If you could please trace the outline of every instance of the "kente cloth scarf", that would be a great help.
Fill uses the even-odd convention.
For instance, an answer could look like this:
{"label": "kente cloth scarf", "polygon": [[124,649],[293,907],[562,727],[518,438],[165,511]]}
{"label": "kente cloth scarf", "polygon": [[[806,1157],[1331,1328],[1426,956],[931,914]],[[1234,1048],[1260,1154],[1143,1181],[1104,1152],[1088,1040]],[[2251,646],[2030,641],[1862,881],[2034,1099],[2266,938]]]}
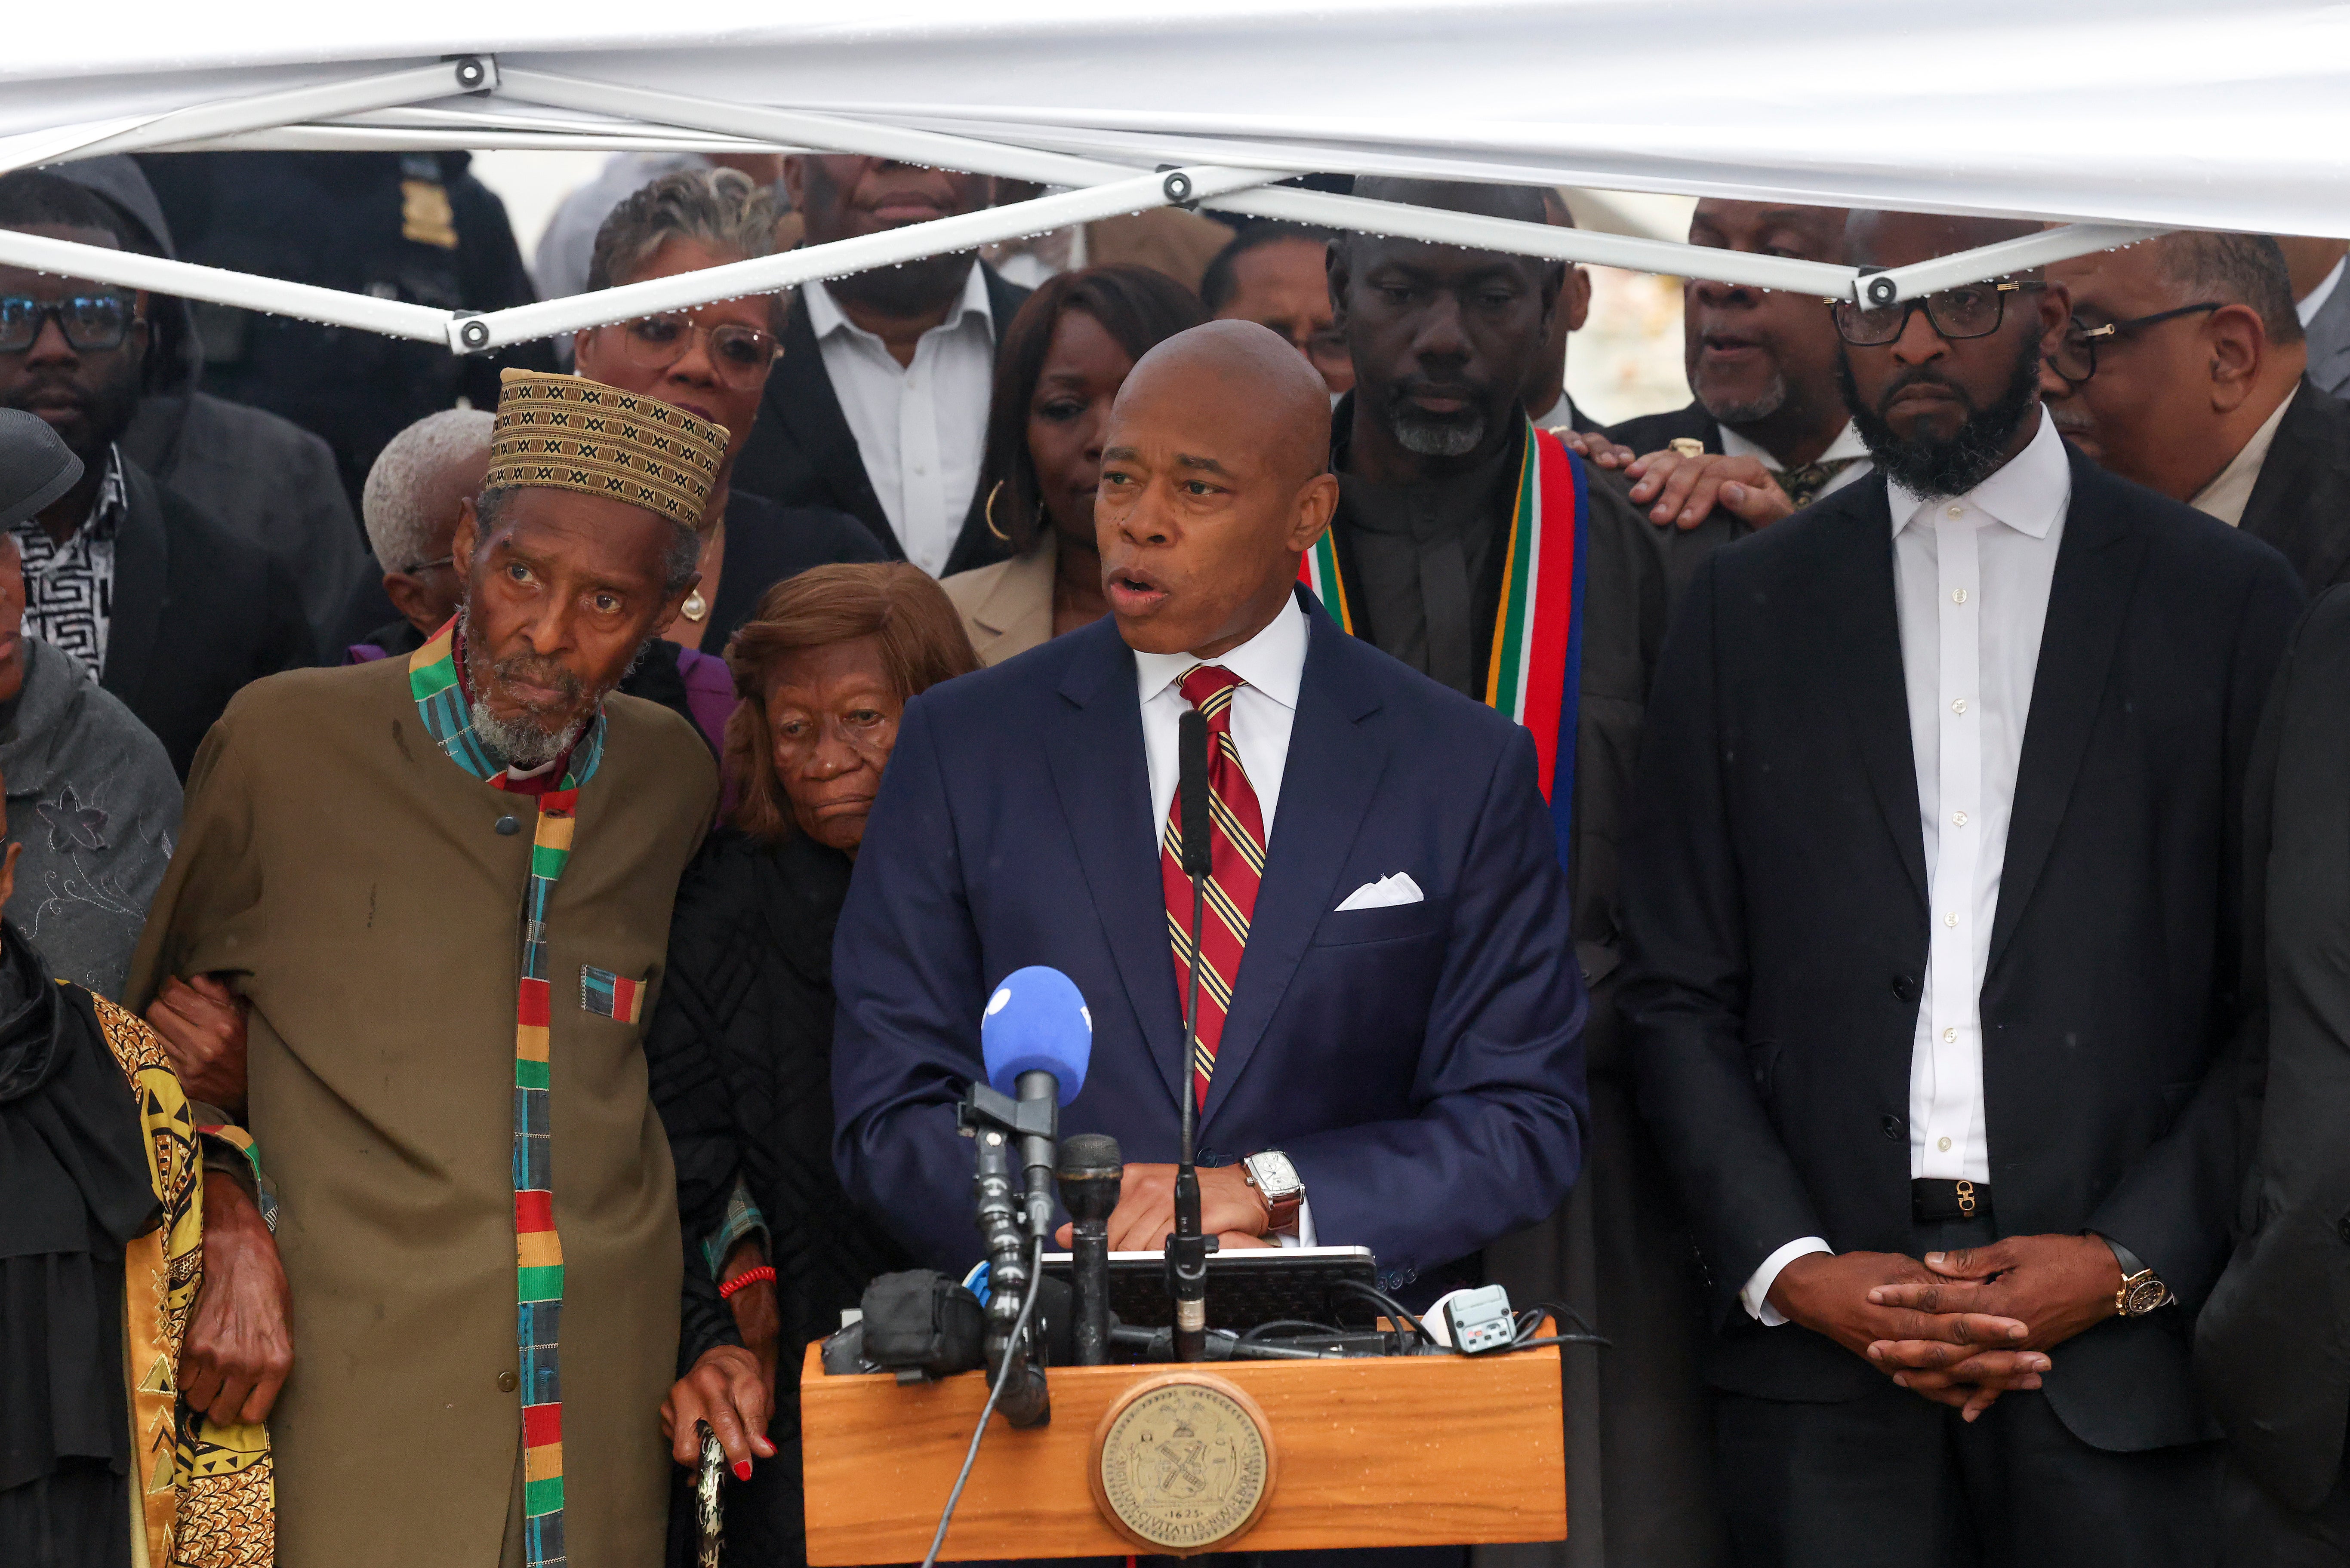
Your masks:
{"label": "kente cloth scarf", "polygon": [[[220,1426],[182,1399],[177,1376],[181,1348],[203,1281],[203,1186],[200,1136],[222,1138],[257,1163],[250,1137],[236,1127],[199,1127],[158,1038],[145,1023],[101,997],[79,992],[137,1103],[161,1220],[125,1247],[125,1332],[134,1439],[130,1476],[147,1563],[176,1568],[267,1568],[274,1560],[274,1474],[266,1430],[263,1424]],[[71,1003],[61,981],[58,1005]]]}
{"label": "kente cloth scarf", "polygon": [[[1536,746],[1540,788],[1550,807],[1556,849],[1562,867],[1569,863],[1588,516],[1587,474],[1582,459],[1555,436],[1527,422],[1504,565],[1501,598],[1488,661],[1484,701],[1530,730]],[[1342,630],[1355,633],[1355,610],[1349,603],[1336,540],[1327,529],[1301,562],[1299,576]]]}
{"label": "kente cloth scarf", "polygon": [[[549,903],[571,849],[577,790],[593,777],[604,746],[604,720],[600,709],[568,756],[557,785],[536,797],[537,816],[523,920],[516,1019],[513,1165],[517,1263],[517,1334],[524,1458],[525,1558],[533,1568],[551,1568],[565,1562],[563,1467],[558,1345],[565,1269],[553,1210],[549,1106],[549,1029],[551,1000],[545,937]],[[458,680],[454,618],[409,658],[410,688],[426,730],[449,758],[493,787],[505,788],[508,774],[473,733],[469,702]]]}

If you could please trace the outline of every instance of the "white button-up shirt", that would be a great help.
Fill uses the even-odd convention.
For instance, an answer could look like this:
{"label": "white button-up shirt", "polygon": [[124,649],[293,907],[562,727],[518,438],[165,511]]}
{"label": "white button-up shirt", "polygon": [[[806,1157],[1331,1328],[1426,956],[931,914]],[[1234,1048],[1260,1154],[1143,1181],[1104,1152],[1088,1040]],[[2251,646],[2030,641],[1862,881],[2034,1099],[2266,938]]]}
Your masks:
{"label": "white button-up shirt", "polygon": [[941,574],[962,526],[980,473],[993,381],[995,336],[984,275],[974,262],[962,293],[944,322],[921,335],[911,364],[901,368],[880,337],[852,324],[821,281],[805,285],[805,297],[824,366],[884,514],[908,559],[933,576]]}
{"label": "white button-up shirt", "polygon": [[[1990,1181],[1979,1000],[1998,902],[2011,813],[2053,578],[2070,498],[2070,463],[2052,421],[2040,412],[2037,431],[2022,452],[1965,496],[1924,496],[1887,484],[1895,552],[1898,617],[1929,892],[1929,948],[1913,1040],[1908,1108],[1911,1177]],[[1748,1311],[1768,1325],[1785,1321],[1764,1300],[1780,1270],[1796,1256],[1832,1251],[1821,1237],[1793,1239],[1771,1255],[1741,1293]]]}
{"label": "white button-up shirt", "polygon": [[[1267,846],[1271,844],[1309,638],[1305,609],[1294,599],[1251,639],[1211,660],[1191,654],[1134,653],[1152,808],[1152,842],[1161,844],[1178,785],[1180,719],[1191,706],[1179,690],[1182,677],[1201,662],[1220,665],[1244,682],[1234,691],[1229,711],[1230,728],[1243,770],[1257,798]],[[1317,1244],[1309,1199],[1300,1208],[1295,1232],[1274,1238],[1284,1246]]]}

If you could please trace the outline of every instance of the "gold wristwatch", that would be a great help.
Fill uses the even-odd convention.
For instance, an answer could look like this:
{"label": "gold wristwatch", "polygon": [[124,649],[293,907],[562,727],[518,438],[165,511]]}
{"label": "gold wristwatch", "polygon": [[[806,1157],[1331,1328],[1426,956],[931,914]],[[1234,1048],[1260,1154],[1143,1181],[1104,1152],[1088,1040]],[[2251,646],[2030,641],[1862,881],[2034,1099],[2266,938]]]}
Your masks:
{"label": "gold wristwatch", "polygon": [[2168,1287],[2129,1250],[2107,1237],[2098,1236],[2112,1251],[2124,1277],[2114,1299],[2118,1316],[2142,1317],[2169,1303],[2174,1299]]}

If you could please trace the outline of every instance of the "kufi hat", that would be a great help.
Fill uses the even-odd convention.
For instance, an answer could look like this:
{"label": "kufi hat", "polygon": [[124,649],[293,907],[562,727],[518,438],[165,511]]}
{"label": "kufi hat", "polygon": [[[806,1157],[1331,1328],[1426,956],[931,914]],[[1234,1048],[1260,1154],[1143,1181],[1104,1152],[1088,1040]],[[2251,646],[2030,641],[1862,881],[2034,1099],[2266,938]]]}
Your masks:
{"label": "kufi hat", "polygon": [[623,500],[693,528],[700,524],[724,455],[729,431],[660,400],[619,389],[582,377],[510,369],[504,370],[484,488],[555,488]]}

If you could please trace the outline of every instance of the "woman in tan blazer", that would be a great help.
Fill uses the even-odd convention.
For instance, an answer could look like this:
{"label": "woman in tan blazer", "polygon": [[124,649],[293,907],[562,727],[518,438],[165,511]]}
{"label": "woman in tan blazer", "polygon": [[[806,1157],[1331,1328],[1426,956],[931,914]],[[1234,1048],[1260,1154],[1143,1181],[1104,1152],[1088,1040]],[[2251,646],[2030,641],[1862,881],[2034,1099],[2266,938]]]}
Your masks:
{"label": "woman in tan blazer", "polygon": [[974,503],[992,532],[1015,550],[1012,558],[951,576],[943,581],[983,663],[993,665],[1106,615],[1092,518],[1104,431],[1112,401],[1137,358],[1163,339],[1208,319],[1192,292],[1150,268],[1118,265],[1089,268],[1052,277],[1025,301],[1008,327],[999,353],[981,480]]}

